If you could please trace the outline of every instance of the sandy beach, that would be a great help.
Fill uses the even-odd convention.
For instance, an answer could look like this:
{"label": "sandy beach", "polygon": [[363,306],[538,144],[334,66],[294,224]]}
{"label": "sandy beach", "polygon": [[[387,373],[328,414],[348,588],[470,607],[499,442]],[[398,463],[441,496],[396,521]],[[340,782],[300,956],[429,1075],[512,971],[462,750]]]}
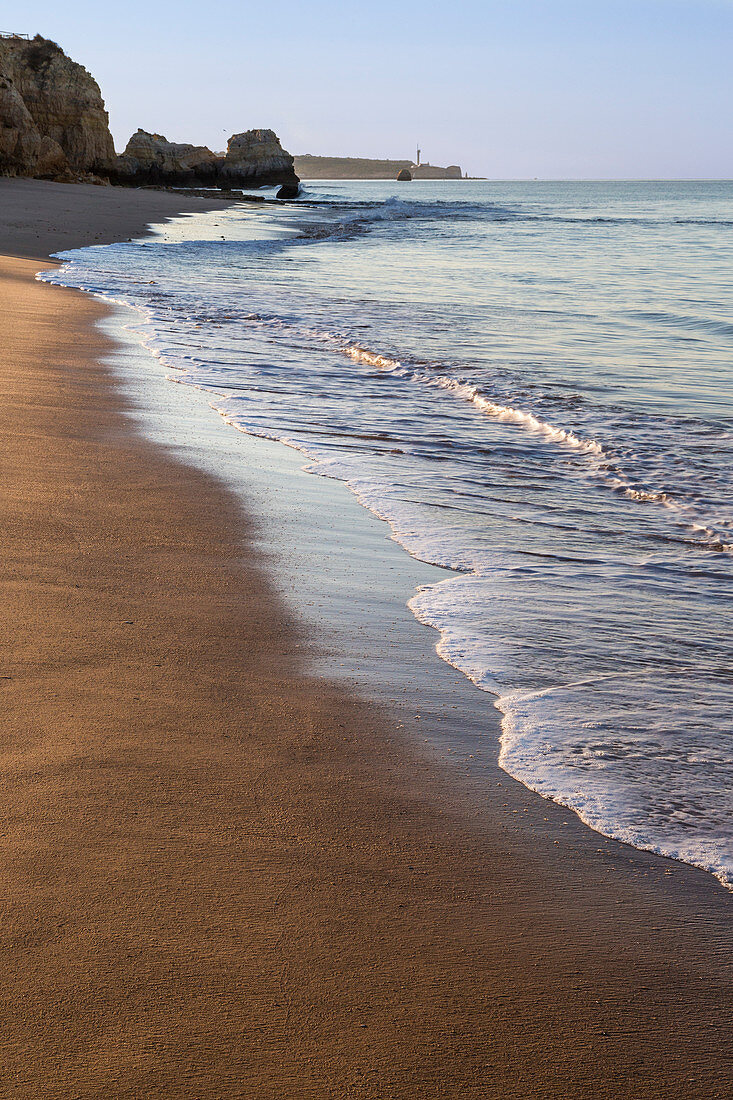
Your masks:
{"label": "sandy beach", "polygon": [[[107,361],[115,349],[95,324],[107,315],[102,303],[34,279],[55,251],[139,236],[148,222],[212,208],[212,200],[141,190],[0,180],[0,363],[2,456],[2,789],[0,819],[3,840],[0,1095],[27,1098],[217,1097],[522,1098],[724,1098],[733,1089],[731,895],[709,874],[606,840],[582,826],[569,811],[538,798],[495,767],[498,714],[486,725],[486,698],[431,654],[425,631],[426,720],[481,735],[485,757],[481,781],[420,750],[425,735],[387,681],[380,699],[325,678],[310,665],[303,625],[273,585],[258,523],[230,488],[150,442],[140,433]],[[412,616],[394,600],[394,618]]]}

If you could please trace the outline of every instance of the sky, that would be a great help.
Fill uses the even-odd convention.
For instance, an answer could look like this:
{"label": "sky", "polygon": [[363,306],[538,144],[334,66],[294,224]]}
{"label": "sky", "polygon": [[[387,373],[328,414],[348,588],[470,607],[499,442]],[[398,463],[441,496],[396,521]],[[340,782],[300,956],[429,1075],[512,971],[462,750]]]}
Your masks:
{"label": "sky", "polygon": [[255,127],[271,127],[291,153],[411,158],[419,143],[424,159],[436,164],[458,163],[472,175],[504,179],[547,178],[733,178],[733,0],[390,0],[356,4],[348,0],[197,0],[125,0],[120,4],[100,5],[98,0],[24,0],[16,5],[3,4],[3,31],[45,35],[90,70],[101,86],[118,152],[138,127],[219,151],[230,134]]}

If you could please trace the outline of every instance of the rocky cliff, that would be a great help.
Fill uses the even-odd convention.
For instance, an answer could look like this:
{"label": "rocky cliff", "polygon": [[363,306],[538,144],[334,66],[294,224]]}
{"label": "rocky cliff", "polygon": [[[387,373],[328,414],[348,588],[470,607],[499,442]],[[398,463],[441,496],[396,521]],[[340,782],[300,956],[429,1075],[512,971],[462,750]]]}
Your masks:
{"label": "rocky cliff", "polygon": [[71,180],[89,174],[123,184],[147,185],[222,187],[280,185],[280,197],[294,197],[299,189],[291,155],[284,151],[274,131],[263,129],[251,130],[230,137],[226,154],[217,155],[204,147],[169,142],[161,135],[137,130],[120,158],[116,156],[100,88],[84,67],[71,60],[57,44],[41,37],[0,36],[0,174]]}
{"label": "rocky cliff", "polygon": [[71,60],[58,45],[39,36],[31,40],[15,37],[0,38],[0,172],[25,175],[60,177],[81,173],[106,173],[113,164],[115,153],[103,100],[97,83],[84,67]]}
{"label": "rocky cliff", "polygon": [[50,138],[41,136],[23,100],[11,79],[0,72],[0,172],[11,175],[28,174],[42,176],[56,176],[65,170],[68,163],[61,147]]}
{"label": "rocky cliff", "polygon": [[229,140],[226,155],[218,155],[205,147],[169,142],[164,136],[139,130],[132,136],[124,152],[116,161],[112,175],[117,182],[139,185],[152,184],[175,186],[248,187],[266,185],[280,185],[282,198],[297,195],[299,178],[295,175],[292,156],[284,151],[273,130],[257,129],[234,135]]}

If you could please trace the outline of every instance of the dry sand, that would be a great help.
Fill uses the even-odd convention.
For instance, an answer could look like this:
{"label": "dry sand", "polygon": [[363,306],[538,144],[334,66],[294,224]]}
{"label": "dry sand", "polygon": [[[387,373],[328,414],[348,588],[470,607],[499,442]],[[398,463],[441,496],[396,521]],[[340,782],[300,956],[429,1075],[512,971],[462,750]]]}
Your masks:
{"label": "dry sand", "polygon": [[360,701],[308,672],[297,652],[298,630],[274,594],[238,503],[220,484],[171,459],[136,434],[112,377],[99,361],[110,349],[93,325],[104,307],[78,293],[34,282],[35,258],[72,245],[137,235],[146,221],[212,203],[154,193],[0,180],[0,405],[2,536],[0,692],[2,697],[0,1096],[35,1098],[524,1098],[728,1098],[732,1089],[730,896],[707,875],[607,842],[505,777],[487,780],[481,803],[396,734],[390,709]]}

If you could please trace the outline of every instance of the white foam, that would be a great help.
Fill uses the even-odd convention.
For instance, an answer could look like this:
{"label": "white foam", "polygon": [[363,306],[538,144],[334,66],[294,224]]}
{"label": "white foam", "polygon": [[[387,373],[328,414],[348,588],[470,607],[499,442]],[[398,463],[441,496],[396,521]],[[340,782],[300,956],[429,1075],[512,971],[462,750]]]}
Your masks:
{"label": "white foam", "polygon": [[471,403],[483,413],[500,422],[514,424],[526,431],[561,447],[567,447],[591,459],[591,471],[599,479],[634,502],[660,504],[673,513],[676,520],[711,550],[733,554],[733,543],[728,543],[715,528],[700,521],[693,506],[664,490],[650,490],[636,484],[622,472],[614,455],[596,439],[582,437],[571,429],[554,425],[528,410],[501,403],[489,397],[477,387],[443,374],[422,371],[405,365],[402,361],[358,345],[346,343],[339,349],[352,360],[381,369],[408,375],[413,379],[427,385],[440,387]]}
{"label": "white foam", "polygon": [[[615,797],[614,787],[603,781],[607,757],[630,747],[621,740],[602,736],[600,748],[592,748],[588,712],[588,689],[604,682],[601,677],[573,684],[566,684],[533,693],[516,693],[497,698],[495,705],[503,714],[499,765],[531,790],[572,810],[584,823],[596,831],[640,849],[690,864],[713,874],[728,889],[733,891],[733,843],[730,830],[731,822],[724,813],[706,814],[704,790],[698,800],[679,791],[679,810],[666,814],[663,824],[655,823],[651,799],[645,815],[638,803],[629,805],[628,790],[621,788]],[[663,748],[654,745],[652,752],[639,736],[633,746],[633,766],[643,771]],[[685,763],[690,771],[697,765],[711,766],[710,753],[689,751]],[[648,669],[626,674],[644,685],[649,675]],[[568,748],[567,726],[578,728],[577,741]],[[556,733],[560,722],[566,729],[563,746],[558,748]],[[729,755],[719,754],[729,770],[732,762]],[[653,785],[654,775],[645,777]],[[568,701],[577,698],[575,708]]]}

